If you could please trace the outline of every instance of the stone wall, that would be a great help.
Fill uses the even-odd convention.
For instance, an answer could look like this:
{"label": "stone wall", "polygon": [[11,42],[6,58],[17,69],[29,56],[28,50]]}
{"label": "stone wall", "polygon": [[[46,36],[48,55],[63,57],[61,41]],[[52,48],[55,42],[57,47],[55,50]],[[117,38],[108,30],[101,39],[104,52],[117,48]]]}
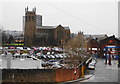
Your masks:
{"label": "stone wall", "polygon": [[3,69],[2,72],[2,82],[40,82],[40,83],[44,82],[48,83],[51,82],[55,82],[55,70],[53,69]]}

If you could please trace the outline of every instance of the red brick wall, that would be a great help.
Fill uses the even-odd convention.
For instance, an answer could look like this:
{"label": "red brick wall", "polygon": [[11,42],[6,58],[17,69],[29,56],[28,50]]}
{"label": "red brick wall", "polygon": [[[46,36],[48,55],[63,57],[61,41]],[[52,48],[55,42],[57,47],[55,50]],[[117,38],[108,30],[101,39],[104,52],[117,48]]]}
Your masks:
{"label": "red brick wall", "polygon": [[[43,82],[41,83],[49,82],[47,83],[55,82],[53,83],[58,82],[64,82],[78,79],[79,78],[82,76],[82,68],[81,66],[75,69],[71,68],[73,69],[22,69],[24,70],[20,69],[3,69],[2,72],[2,81],[5,82],[13,82],[13,79],[14,81],[15,82]],[[84,70],[83,68],[84,72],[86,68],[85,69],[85,65],[84,66]],[[14,80],[13,78],[13,73],[14,74]],[[76,70],[76,74],[75,72]]]}
{"label": "red brick wall", "polygon": [[[82,72],[81,68],[82,69],[80,66],[79,68],[73,69],[57,69],[56,72],[56,82],[63,82],[68,81],[75,80],[81,77],[82,73],[81,70]],[[85,68],[84,67],[84,69],[85,69]],[[75,74],[75,72],[76,72],[76,73]]]}

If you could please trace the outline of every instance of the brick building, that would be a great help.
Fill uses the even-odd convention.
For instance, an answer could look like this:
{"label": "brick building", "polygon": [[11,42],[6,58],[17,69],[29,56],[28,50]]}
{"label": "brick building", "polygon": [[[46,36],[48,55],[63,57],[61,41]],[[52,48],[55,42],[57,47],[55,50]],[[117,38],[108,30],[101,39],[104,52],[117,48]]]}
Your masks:
{"label": "brick building", "polygon": [[36,13],[36,8],[32,8],[34,9],[32,11],[28,11],[28,7],[26,8],[25,9],[25,16],[23,16],[23,20],[24,34],[24,38],[25,38],[24,40],[26,45],[30,45],[43,46],[59,46],[65,44],[70,38],[70,30],[68,26],[60,26],[62,25],[54,26],[43,26],[42,23],[42,16],[37,14]]}
{"label": "brick building", "polygon": [[115,38],[114,34],[113,36],[108,37],[101,40],[96,39],[98,38],[89,40],[87,47],[87,50],[90,52],[97,52],[97,53],[100,57],[104,57],[104,56],[108,51],[112,52],[110,53],[115,56],[116,54],[117,56],[119,51],[120,53],[120,40],[116,38]]}
{"label": "brick building", "polygon": [[[113,36],[111,36],[105,39],[101,40],[99,46],[100,44],[100,56],[103,57],[105,53],[107,53],[109,51],[112,53],[110,54],[117,55],[118,55],[118,52],[120,52],[120,40],[116,38],[115,38],[114,34]],[[107,50],[106,51],[106,49],[107,49]]]}

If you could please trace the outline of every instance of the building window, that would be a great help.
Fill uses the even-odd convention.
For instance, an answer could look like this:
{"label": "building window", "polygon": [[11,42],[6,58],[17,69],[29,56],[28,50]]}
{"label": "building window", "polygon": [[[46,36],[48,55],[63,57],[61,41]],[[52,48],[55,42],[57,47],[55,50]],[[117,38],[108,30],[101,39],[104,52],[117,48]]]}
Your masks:
{"label": "building window", "polygon": [[25,16],[25,20],[27,23],[27,16]]}
{"label": "building window", "polygon": [[32,16],[32,21],[34,21],[35,17],[36,16]]}

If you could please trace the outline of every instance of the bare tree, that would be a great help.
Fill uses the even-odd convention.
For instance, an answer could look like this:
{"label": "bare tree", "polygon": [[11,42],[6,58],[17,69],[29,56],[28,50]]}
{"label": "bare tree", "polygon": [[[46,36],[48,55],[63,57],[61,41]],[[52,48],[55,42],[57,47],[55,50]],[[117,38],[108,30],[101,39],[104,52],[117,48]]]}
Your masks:
{"label": "bare tree", "polygon": [[82,32],[78,33],[79,34],[75,37],[69,40],[64,46],[67,50],[68,49],[77,50],[78,48],[82,48],[84,39],[83,38],[83,32],[81,33]]}

